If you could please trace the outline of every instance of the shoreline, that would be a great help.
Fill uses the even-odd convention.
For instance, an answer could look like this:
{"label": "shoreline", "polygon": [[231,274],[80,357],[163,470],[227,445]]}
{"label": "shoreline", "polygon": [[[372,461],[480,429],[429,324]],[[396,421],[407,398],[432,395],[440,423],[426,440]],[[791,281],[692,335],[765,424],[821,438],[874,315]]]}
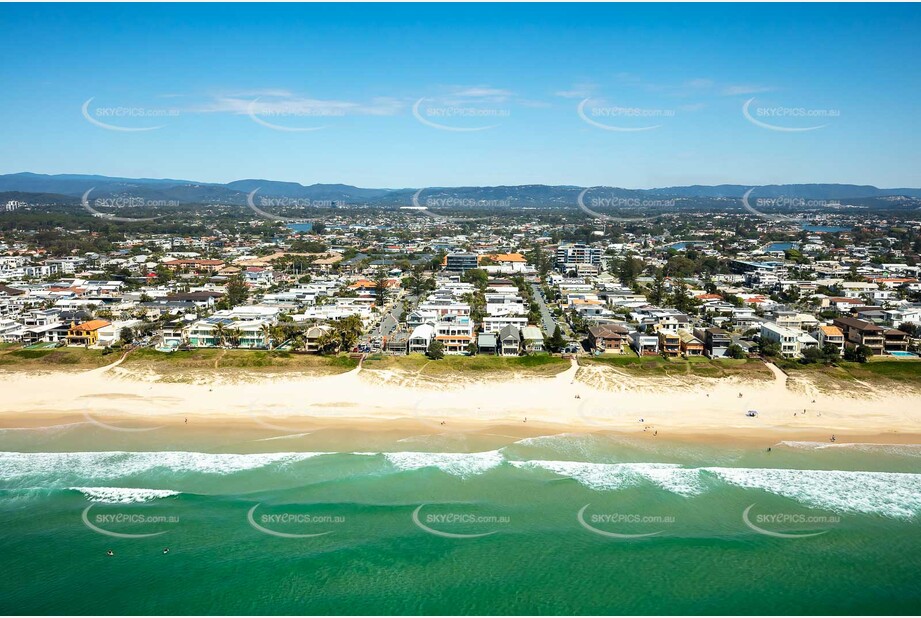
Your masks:
{"label": "shoreline", "polygon": [[[445,384],[420,383],[411,376],[359,368],[331,376],[289,376],[231,383],[193,384],[150,381],[120,369],[118,361],[108,366],[82,372],[6,373],[4,398],[0,403],[0,429],[36,428],[82,422],[136,428],[179,427],[187,423],[211,431],[273,431],[280,434],[333,429],[414,434],[503,435],[509,438],[566,433],[607,433],[695,443],[768,446],[784,441],[829,442],[832,434],[838,443],[921,444],[921,395],[891,393],[870,398],[789,390],[785,374],[771,365],[775,380],[699,379],[692,386],[669,378],[634,379],[597,367],[588,372],[575,363],[556,376],[496,381],[479,381],[459,376]],[[747,410],[758,410],[757,418],[746,417]]]}

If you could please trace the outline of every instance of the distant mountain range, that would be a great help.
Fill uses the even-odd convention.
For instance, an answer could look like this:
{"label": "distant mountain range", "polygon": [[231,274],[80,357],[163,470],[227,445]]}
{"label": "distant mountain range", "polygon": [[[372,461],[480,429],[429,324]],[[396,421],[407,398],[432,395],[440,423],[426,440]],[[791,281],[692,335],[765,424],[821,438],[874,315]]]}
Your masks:
{"label": "distant mountain range", "polygon": [[[287,198],[293,200],[361,205],[398,206],[426,205],[456,208],[499,207],[506,205],[514,207],[573,206],[584,187],[537,185],[488,186],[415,188],[391,189],[363,188],[341,184],[303,184],[260,179],[243,179],[224,184],[175,179],[128,178],[74,174],[48,175],[24,172],[0,176],[0,194],[16,193],[23,200],[28,200],[27,194],[40,194],[41,198],[33,196],[33,200],[46,202],[60,195],[63,202],[71,202],[92,188],[91,198],[120,196],[154,200],[168,200],[186,204],[244,204],[251,191],[257,191],[257,206],[259,198]],[[882,189],[867,185],[835,184],[788,184],[756,186],[752,198],[794,197],[809,200],[860,200],[870,198],[921,198],[921,188]],[[737,200],[753,187],[749,185],[693,185],[647,189],[629,189],[614,187],[593,187],[587,195],[586,204],[593,197],[657,200],[674,198],[692,200]]]}

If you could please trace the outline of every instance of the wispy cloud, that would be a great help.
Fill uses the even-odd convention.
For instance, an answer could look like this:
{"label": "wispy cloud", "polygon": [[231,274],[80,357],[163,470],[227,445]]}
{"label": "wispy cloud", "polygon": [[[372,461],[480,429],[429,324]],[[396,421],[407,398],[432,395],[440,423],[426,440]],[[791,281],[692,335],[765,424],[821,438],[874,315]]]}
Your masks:
{"label": "wispy cloud", "polygon": [[773,90],[771,87],[752,85],[730,85],[723,88],[721,93],[726,96],[730,96],[761,93]]}
{"label": "wispy cloud", "polygon": [[564,98],[577,99],[582,99],[590,97],[597,89],[597,84],[586,82],[581,82],[573,85],[572,89],[556,91],[553,95]]}
{"label": "wispy cloud", "polygon": [[399,113],[406,108],[405,102],[389,97],[378,97],[365,102],[314,98],[297,95],[285,90],[254,90],[214,96],[208,101],[189,111],[204,113],[225,113],[245,115],[338,116],[391,116]]}

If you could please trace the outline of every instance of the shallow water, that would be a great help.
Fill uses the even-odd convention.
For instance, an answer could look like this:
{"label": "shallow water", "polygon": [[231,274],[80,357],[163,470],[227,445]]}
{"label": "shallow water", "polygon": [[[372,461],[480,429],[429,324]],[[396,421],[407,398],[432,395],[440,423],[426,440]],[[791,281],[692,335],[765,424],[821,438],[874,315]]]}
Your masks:
{"label": "shallow water", "polygon": [[0,541],[4,577],[0,579],[0,609],[5,613],[54,613],[497,614],[829,613],[908,614],[921,612],[921,529],[921,446],[782,443],[766,448],[712,446],[605,434],[569,434],[515,438],[501,428],[482,433],[362,432],[314,428],[205,431],[165,428],[147,432],[119,432],[83,422],[46,429],[0,430]]}

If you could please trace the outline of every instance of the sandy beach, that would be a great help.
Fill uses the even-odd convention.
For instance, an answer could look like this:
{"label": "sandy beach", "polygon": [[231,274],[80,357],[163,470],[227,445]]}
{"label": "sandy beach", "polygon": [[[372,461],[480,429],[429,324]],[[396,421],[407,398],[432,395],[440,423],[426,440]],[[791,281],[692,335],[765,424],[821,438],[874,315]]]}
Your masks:
{"label": "sandy beach", "polygon": [[[774,380],[698,379],[691,382],[666,378],[623,379],[616,370],[598,366],[580,367],[574,360],[569,369],[554,376],[505,379],[410,380],[391,371],[358,369],[332,376],[261,375],[256,379],[169,383],[113,365],[82,372],[4,373],[0,417],[2,427],[35,427],[68,422],[133,423],[139,426],[184,424],[244,427],[251,425],[286,432],[303,426],[439,432],[481,431],[502,426],[511,437],[540,433],[609,431],[708,441],[829,440],[833,433],[840,442],[921,443],[921,400],[917,394],[873,391],[871,398],[859,398],[852,392],[833,393],[788,386],[786,374],[770,364]],[[750,410],[758,411],[755,417],[745,415]]]}

